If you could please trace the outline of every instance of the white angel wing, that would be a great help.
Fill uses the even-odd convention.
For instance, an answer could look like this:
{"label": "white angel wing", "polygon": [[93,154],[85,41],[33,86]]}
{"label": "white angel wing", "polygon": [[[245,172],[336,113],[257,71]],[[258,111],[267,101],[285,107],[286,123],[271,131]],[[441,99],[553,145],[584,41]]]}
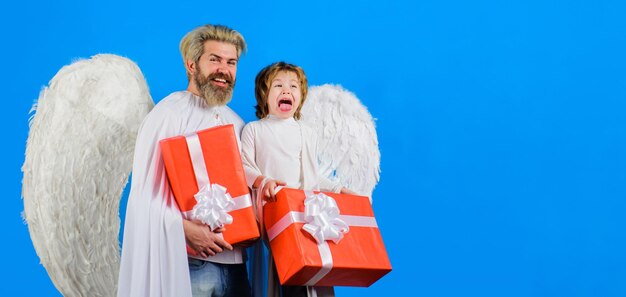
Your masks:
{"label": "white angel wing", "polygon": [[343,186],[363,195],[370,197],[379,179],[380,167],[380,154],[374,120],[370,114],[355,95],[339,86],[326,84],[326,85],[310,87],[307,99],[302,109],[302,120],[318,132],[318,153],[320,160],[320,170],[332,180],[339,180]]}
{"label": "white angel wing", "polygon": [[35,114],[31,121],[25,160],[22,170],[24,174],[23,181],[24,214],[35,250],[57,289],[65,296],[113,296],[116,292],[120,257],[118,235],[120,226],[119,209],[120,198],[132,166],[133,151],[137,132],[142,120],[154,105],[144,78],[138,67],[128,59],[113,55],[96,55],[88,60],[80,60],[62,68],[40,94]]}

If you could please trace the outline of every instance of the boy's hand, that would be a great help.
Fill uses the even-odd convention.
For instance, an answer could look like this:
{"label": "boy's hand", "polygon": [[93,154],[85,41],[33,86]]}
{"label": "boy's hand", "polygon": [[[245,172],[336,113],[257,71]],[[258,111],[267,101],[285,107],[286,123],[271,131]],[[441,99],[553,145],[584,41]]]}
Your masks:
{"label": "boy's hand", "polygon": [[277,180],[271,180],[267,181],[263,186],[262,190],[263,198],[267,201],[271,202],[276,201],[276,196],[275,198],[276,193],[275,190],[277,186],[285,186],[286,184],[285,182]]}
{"label": "boy's hand", "polygon": [[344,187],[343,187],[340,192],[342,194],[359,195],[359,194],[351,190]]}

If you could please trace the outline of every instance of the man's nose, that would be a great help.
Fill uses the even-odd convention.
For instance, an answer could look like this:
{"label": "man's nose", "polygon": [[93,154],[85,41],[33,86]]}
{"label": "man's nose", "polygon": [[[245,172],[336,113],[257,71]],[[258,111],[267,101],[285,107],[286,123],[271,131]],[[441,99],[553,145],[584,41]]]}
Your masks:
{"label": "man's nose", "polygon": [[221,61],[218,65],[216,71],[216,72],[221,73],[228,73],[228,66],[229,66],[227,61]]}

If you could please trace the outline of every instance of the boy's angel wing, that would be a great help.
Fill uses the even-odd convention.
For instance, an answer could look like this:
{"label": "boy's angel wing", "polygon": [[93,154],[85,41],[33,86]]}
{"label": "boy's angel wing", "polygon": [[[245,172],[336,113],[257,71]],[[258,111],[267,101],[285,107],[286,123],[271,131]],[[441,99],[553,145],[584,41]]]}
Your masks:
{"label": "boy's angel wing", "polygon": [[119,206],[121,195],[131,170],[136,135],[142,120],[154,105],[144,78],[138,66],[128,59],[113,55],[101,54],[86,60],[80,60],[62,68],[41,92],[38,102],[33,108],[37,111],[31,119],[23,172],[23,185],[24,215],[34,247],[56,288],[65,296],[112,296],[116,293],[120,254],[118,236],[120,227]]}
{"label": "boy's angel wing", "polygon": [[317,131],[318,137],[318,152],[321,172],[332,180],[339,180],[344,187],[363,195],[371,197],[374,188],[379,180],[380,164],[380,154],[374,120],[366,108],[354,94],[337,85],[314,86],[309,89],[307,100],[302,109],[302,120]]}

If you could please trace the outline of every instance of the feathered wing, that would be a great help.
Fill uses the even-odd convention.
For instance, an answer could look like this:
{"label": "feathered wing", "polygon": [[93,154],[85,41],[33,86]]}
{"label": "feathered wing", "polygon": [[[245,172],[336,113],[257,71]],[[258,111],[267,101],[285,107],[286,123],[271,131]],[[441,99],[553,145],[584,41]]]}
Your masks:
{"label": "feathered wing", "polygon": [[101,54],[86,60],[80,60],[62,68],[42,91],[37,104],[36,112],[31,121],[23,169],[23,185],[24,215],[34,247],[56,288],[65,296],[114,296],[116,292],[119,266],[119,246],[118,235],[120,226],[119,205],[122,191],[127,182],[131,168],[136,135],[142,120],[154,105],[144,78],[136,64],[129,60],[115,55]]}
{"label": "feathered wing", "polygon": [[338,180],[346,187],[360,194],[370,196],[379,179],[380,167],[380,154],[374,120],[366,108],[354,94],[337,85],[327,85],[309,87],[307,99],[302,109],[302,120],[318,132],[318,153],[320,161],[320,170],[332,180]]}

